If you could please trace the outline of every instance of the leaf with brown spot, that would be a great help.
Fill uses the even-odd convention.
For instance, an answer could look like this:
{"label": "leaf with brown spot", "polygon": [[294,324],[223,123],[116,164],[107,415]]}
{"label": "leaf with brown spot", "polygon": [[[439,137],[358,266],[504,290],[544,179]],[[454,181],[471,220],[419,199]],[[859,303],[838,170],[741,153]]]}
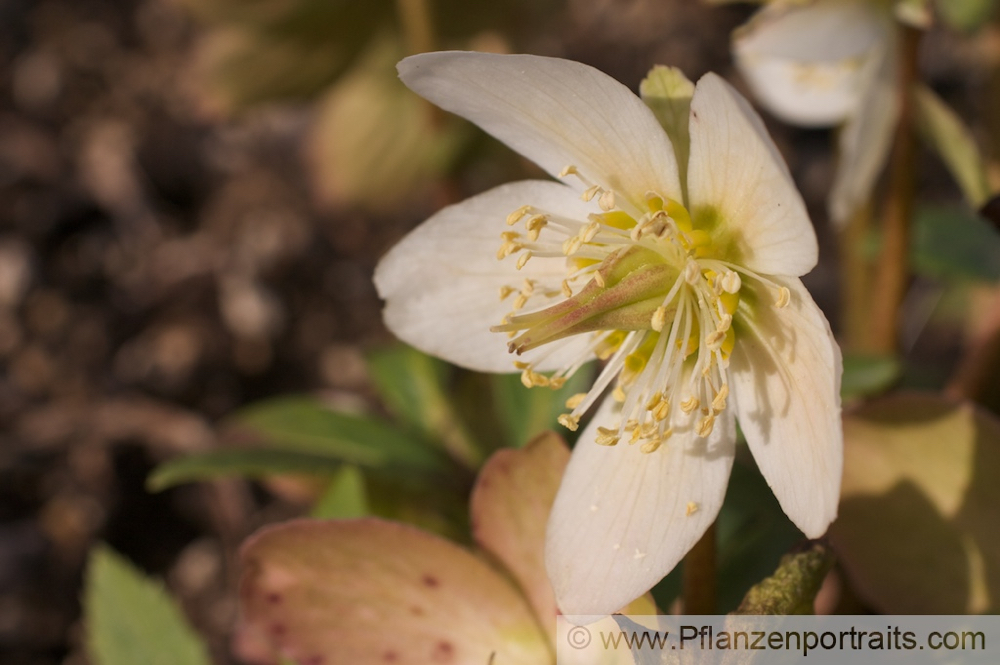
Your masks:
{"label": "leaf with brown spot", "polygon": [[328,664],[443,663],[483,665],[494,651],[500,663],[544,664],[552,660],[547,641],[524,599],[511,583],[490,566],[459,546],[411,527],[372,518],[340,521],[300,520],[265,528],[249,539],[242,549],[243,572],[240,594],[244,630],[268,637],[282,655],[300,662],[322,662]]}
{"label": "leaf with brown spot", "polygon": [[505,449],[494,454],[484,466],[471,496],[470,505],[474,538],[481,547],[496,557],[511,573],[524,590],[543,626],[549,626],[557,613],[554,595],[545,570],[544,555],[546,527],[551,508],[570,454],[566,444],[552,431],[538,436],[523,449]]}
{"label": "leaf with brown spot", "polygon": [[831,529],[831,540],[856,592],[877,610],[891,614],[950,614],[991,612],[1000,608],[1000,531],[996,530],[1000,506],[1000,424],[993,416],[969,403],[952,401],[936,395],[911,393],[878,400],[845,417],[845,465],[840,516]]}

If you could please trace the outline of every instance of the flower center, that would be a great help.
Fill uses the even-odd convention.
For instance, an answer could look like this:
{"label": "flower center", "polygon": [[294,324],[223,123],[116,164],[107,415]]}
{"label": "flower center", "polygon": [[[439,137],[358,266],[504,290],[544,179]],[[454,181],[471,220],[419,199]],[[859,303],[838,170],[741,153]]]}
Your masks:
{"label": "flower center", "polygon": [[[593,357],[608,361],[591,390],[571,397],[560,423],[575,431],[581,417],[614,382],[612,395],[622,408],[618,428],[598,427],[598,444],[614,445],[623,439],[649,453],[656,451],[679,429],[693,427],[697,437],[708,437],[719,414],[725,410],[729,392],[727,371],[736,336],[732,323],[739,310],[742,275],[762,281],[778,291],[776,306],[788,304],[789,291],[729,262],[708,231],[694,227],[689,211],[679,202],[651,192],[640,205],[593,184],[583,192],[584,201],[597,200],[601,211],[589,215],[586,221],[570,219],[528,205],[508,215],[507,225],[524,229],[503,233],[498,260],[517,255],[518,270],[534,257],[566,257],[566,273],[560,284],[546,284],[541,280],[526,279],[520,287],[504,286],[500,298],[514,297],[511,313],[490,330],[509,333],[509,350],[516,355],[547,345],[552,348],[529,363],[514,361],[526,386],[562,387],[568,378]],[[586,333],[593,336],[583,353],[548,377],[535,368],[561,346],[560,340]],[[523,312],[530,302],[543,300],[533,311]],[[567,167],[562,175],[579,175],[574,167]]]}

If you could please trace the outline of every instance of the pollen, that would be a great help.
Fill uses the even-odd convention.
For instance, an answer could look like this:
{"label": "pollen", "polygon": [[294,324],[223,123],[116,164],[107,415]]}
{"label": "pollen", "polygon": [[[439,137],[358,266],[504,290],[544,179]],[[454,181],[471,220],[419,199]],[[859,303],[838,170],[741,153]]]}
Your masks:
{"label": "pollen", "polygon": [[700,507],[698,503],[691,501],[689,501],[686,506],[686,516],[690,517],[697,513]]}

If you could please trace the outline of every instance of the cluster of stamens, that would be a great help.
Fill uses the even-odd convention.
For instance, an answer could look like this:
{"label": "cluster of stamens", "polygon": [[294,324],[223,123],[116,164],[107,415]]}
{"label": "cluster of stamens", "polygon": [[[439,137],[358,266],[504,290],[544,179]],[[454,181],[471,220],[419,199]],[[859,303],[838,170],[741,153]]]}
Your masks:
{"label": "cluster of stamens", "polygon": [[[774,294],[775,307],[785,307],[791,298],[788,289],[713,254],[713,238],[706,230],[693,228],[688,211],[678,202],[650,192],[641,205],[585,180],[584,201],[597,200],[601,213],[591,213],[585,221],[570,219],[527,205],[507,217],[507,226],[524,228],[503,233],[498,259],[515,256],[519,271],[534,257],[564,257],[568,274],[557,286],[526,278],[520,286],[504,286],[499,293],[502,300],[513,297],[511,311],[493,331],[509,333],[511,352],[519,354],[547,344],[551,349],[529,362],[515,361],[525,386],[559,388],[584,364],[595,357],[607,362],[590,391],[572,396],[558,422],[575,431],[582,416],[613,383],[612,396],[621,406],[620,424],[615,428],[597,427],[597,444],[612,446],[624,440],[649,454],[661,448],[678,428],[692,427],[698,437],[709,437],[727,402],[729,357],[735,342],[732,316],[737,315],[744,278],[756,280]],[[575,359],[548,377],[535,369],[559,346],[556,341],[584,333],[591,334],[589,344]],[[560,175],[583,178],[572,165]],[[529,313],[522,313],[531,301],[541,301]]]}

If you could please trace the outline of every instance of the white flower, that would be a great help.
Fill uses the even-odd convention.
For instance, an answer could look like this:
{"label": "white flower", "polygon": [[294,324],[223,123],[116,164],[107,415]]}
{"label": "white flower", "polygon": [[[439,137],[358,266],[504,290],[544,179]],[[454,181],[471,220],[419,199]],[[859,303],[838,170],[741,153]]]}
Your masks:
{"label": "white flower", "polygon": [[821,535],[835,516],[840,484],[842,439],[839,416],[840,354],[826,321],[798,278],[816,264],[815,234],[783,161],[750,106],[721,78],[709,73],[676,100],[683,111],[663,128],[646,105],[625,87],[591,67],[560,59],[450,52],[410,57],[398,65],[403,82],[432,102],[469,119],[563,180],[510,183],[442,210],[401,241],[379,264],[375,278],[389,327],[410,345],[480,371],[510,372],[512,359],[528,386],[555,386],[595,356],[607,361],[591,391],[571,399],[561,422],[572,429],[608,388],[611,392],[578,442],[548,523],[547,566],[561,610],[568,614],[608,614],[645,592],[673,567],[713,521],[721,505],[733,459],[736,416],[763,473],[789,517],[811,538]]}
{"label": "white flower", "polygon": [[831,218],[840,225],[866,201],[888,156],[899,110],[896,87],[898,64],[898,14],[914,11],[912,2],[898,5],[895,16],[889,0],[816,0],[804,3],[774,2],[760,10],[734,37],[733,49],[738,67],[760,103],[778,117],[792,124],[813,127],[843,125],[839,138],[839,161],[828,204]]}

